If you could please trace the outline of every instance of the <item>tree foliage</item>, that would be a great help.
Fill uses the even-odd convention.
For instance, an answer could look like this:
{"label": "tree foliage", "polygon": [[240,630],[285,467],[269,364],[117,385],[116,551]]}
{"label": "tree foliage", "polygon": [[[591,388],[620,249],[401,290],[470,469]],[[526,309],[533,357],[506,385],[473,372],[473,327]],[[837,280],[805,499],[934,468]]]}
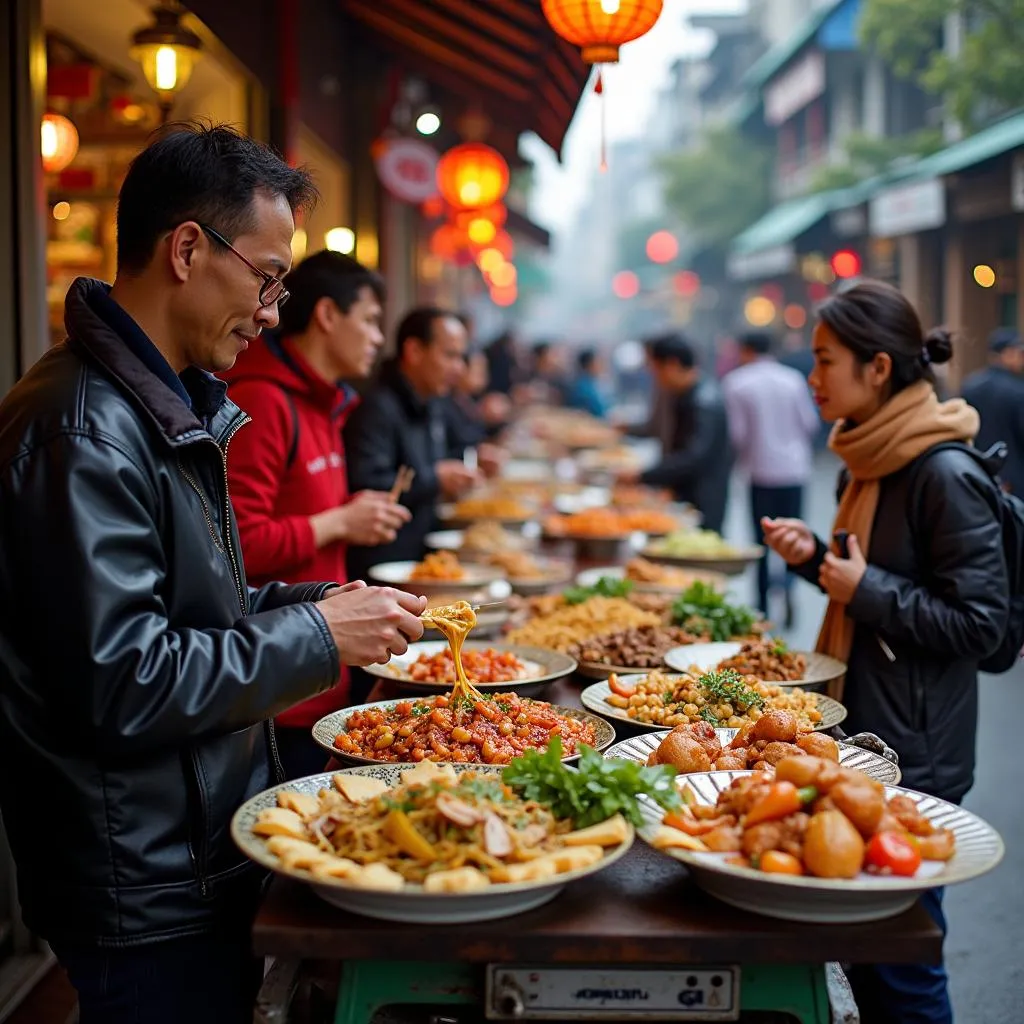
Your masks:
{"label": "tree foliage", "polygon": [[731,127],[709,129],[695,149],[667,155],[660,162],[664,183],[664,200],[676,218],[694,233],[707,248],[721,248],[766,212],[771,204],[771,162],[765,151]]}
{"label": "tree foliage", "polygon": [[[1024,74],[1021,70],[1021,55],[1024,50],[1024,0],[865,0],[860,30],[863,40],[880,54],[899,76],[917,81],[922,87],[946,100],[953,115],[969,128],[986,108],[1013,109],[1024,105]],[[956,55],[945,52],[944,43],[948,21],[959,14],[963,25],[960,50]]]}

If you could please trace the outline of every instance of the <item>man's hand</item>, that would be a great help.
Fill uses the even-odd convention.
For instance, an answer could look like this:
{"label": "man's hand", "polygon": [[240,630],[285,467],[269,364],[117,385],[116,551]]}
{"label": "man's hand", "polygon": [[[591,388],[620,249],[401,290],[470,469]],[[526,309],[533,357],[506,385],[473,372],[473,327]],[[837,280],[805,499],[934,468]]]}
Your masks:
{"label": "man's hand", "polygon": [[507,457],[507,453],[504,449],[492,444],[483,443],[478,446],[477,453],[479,467],[486,477],[491,478],[499,475]]}
{"label": "man's hand", "polygon": [[419,617],[426,608],[426,598],[389,588],[369,587],[359,581],[345,587],[333,589],[316,605],[324,617],[337,647],[341,663],[352,666],[364,666],[375,663],[386,664],[392,655],[401,655],[407,651],[409,643],[419,640],[423,634],[423,626]]}
{"label": "man's hand", "polygon": [[480,474],[476,471],[468,469],[462,461],[454,460],[441,460],[434,467],[442,494],[448,498],[457,498],[479,483],[481,478]]}
{"label": "man's hand", "polygon": [[361,491],[345,504],[310,517],[316,543],[318,548],[341,541],[364,546],[374,546],[393,541],[401,527],[411,520],[411,514],[404,506],[392,503],[388,494],[374,491]]}
{"label": "man's hand", "polygon": [[817,548],[814,534],[802,520],[791,518],[781,518],[773,519],[765,516],[760,522],[765,534],[765,543],[781,557],[790,566],[802,565],[813,557]]}

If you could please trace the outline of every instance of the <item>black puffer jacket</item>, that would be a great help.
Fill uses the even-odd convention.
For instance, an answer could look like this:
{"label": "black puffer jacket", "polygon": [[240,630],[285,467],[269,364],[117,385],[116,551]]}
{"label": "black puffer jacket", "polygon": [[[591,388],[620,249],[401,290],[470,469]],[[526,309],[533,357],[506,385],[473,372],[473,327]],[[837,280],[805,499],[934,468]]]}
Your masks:
{"label": "black puffer jacket", "polygon": [[196,412],[209,423],[209,430],[91,309],[88,295],[101,284],[79,280],[69,293],[65,315],[70,340],[46,353],[0,405],[0,505],[4,540],[0,553],[0,803],[17,867],[22,910],[29,927],[53,943],[77,946],[125,946],[197,932],[253,912],[263,876],[236,850],[229,833],[231,815],[244,800],[274,782],[277,758],[268,717],[336,682],[338,656],[323,618],[310,602],[320,599],[327,584],[247,588],[226,486],[225,454],[231,437],[248,419],[223,393],[223,385],[198,371],[186,371]]}
{"label": "black puffer jacket", "polygon": [[[969,454],[949,449],[924,455],[900,472],[883,479],[867,557],[868,568],[847,610],[856,624],[843,701],[850,713],[842,728],[850,734],[867,729],[880,735],[900,756],[904,785],[953,801],[960,801],[973,782],[978,704],[978,663],[996,648],[1006,628],[1009,605],[1007,571],[1003,554],[995,484]],[[793,570],[816,584],[825,546],[819,539],[816,557]],[[896,661],[889,660],[880,641],[889,647]]]}

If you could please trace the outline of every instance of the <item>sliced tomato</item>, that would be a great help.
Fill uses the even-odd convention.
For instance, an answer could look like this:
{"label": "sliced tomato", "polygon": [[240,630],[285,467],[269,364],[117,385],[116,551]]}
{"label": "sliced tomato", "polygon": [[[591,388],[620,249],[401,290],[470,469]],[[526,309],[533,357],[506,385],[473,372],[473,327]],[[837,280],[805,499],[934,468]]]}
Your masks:
{"label": "sliced tomato", "polygon": [[865,853],[865,861],[868,866],[880,871],[885,871],[894,875],[907,877],[915,875],[923,859],[917,846],[909,836],[897,832],[886,831],[875,834],[868,843]]}

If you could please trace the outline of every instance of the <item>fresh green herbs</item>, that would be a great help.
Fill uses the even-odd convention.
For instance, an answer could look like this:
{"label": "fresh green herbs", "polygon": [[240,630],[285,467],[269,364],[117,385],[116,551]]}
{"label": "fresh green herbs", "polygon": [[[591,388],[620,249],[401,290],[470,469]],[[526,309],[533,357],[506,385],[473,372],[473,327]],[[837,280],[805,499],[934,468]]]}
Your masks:
{"label": "fresh green herbs", "polygon": [[663,765],[652,767],[621,759],[606,759],[587,745],[580,745],[581,753],[577,771],[563,764],[561,738],[555,735],[544,752],[528,750],[511,762],[503,772],[503,779],[524,797],[549,806],[555,817],[572,819],[575,828],[583,828],[603,821],[619,812],[638,827],[643,821],[636,798],[644,795],[666,809],[679,807],[680,799],[674,783],[676,771],[672,766]]}
{"label": "fresh green herbs", "polygon": [[760,708],[764,703],[764,699],[755,691],[746,685],[739,673],[732,669],[710,672],[700,678],[697,683],[703,687],[707,696],[724,703],[730,703],[737,709],[747,710],[752,707]]}
{"label": "fresh green herbs", "polygon": [[617,579],[613,577],[604,576],[591,586],[576,586],[568,588],[563,594],[564,599],[568,605],[576,605],[581,604],[593,597],[625,598],[630,594],[634,585],[632,581],[625,579]]}
{"label": "fresh green herbs", "polygon": [[430,714],[434,708],[430,705],[426,704],[417,704],[412,707],[411,714],[417,717]]}
{"label": "fresh green herbs", "polygon": [[718,727],[721,723],[719,717],[712,706],[706,704],[700,711],[700,718],[704,721],[714,726]]}
{"label": "fresh green herbs", "polygon": [[707,634],[713,642],[721,642],[750,634],[756,619],[756,613],[744,606],[731,604],[712,586],[702,581],[696,581],[674,602],[672,612],[673,623],[699,635]]}
{"label": "fresh green herbs", "polygon": [[773,638],[772,643],[772,650],[776,657],[783,657],[789,653],[790,649],[784,638]]}

